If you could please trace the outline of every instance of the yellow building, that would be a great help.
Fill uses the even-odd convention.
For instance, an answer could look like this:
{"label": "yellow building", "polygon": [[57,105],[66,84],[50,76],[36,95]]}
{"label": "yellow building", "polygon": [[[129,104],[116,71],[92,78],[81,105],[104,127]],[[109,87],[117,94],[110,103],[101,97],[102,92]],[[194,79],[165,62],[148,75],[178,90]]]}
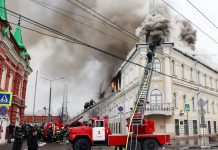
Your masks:
{"label": "yellow building", "polygon": [[[156,56],[154,63],[154,69],[158,72],[153,72],[153,74],[148,98],[149,104],[147,104],[145,114],[148,119],[155,120],[156,130],[157,133],[166,133],[171,134],[172,140],[172,144],[188,144],[192,145],[197,144],[202,144],[198,135],[205,135],[206,137],[217,133],[218,113],[218,72],[214,64],[208,64],[196,56],[192,50],[186,50],[186,51],[175,49],[173,43],[169,43],[167,44],[162,44],[159,48],[158,46]],[[109,126],[114,133],[127,133],[126,120],[130,115],[132,109],[137,98],[140,78],[143,72],[143,68],[133,64],[124,62],[120,67],[113,79],[113,83],[114,89],[110,89],[107,91],[111,91],[106,98],[96,105],[96,107],[92,109],[98,112],[100,116],[109,116]],[[132,49],[127,58],[134,62],[142,65],[146,64],[147,45],[145,44]],[[205,119],[206,129],[199,128],[201,117],[198,105],[200,98],[205,102]],[[184,104],[188,104],[190,108],[189,112],[184,111]]]}

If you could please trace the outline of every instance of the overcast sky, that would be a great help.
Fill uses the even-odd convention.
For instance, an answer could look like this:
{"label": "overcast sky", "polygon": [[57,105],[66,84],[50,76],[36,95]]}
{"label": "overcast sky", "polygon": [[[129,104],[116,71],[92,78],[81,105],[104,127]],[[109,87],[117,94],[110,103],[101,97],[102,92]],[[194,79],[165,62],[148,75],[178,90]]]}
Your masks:
{"label": "overcast sky", "polygon": [[[48,107],[49,87],[49,83],[39,77],[54,78],[65,76],[65,81],[55,81],[52,85],[52,110],[55,114],[61,106],[61,102],[63,97],[63,85],[66,84],[69,86],[69,93],[68,98],[70,102],[68,105],[69,111],[71,115],[83,109],[83,104],[87,101],[97,96],[99,87],[102,82],[108,78],[107,69],[103,62],[106,59],[111,59],[97,52],[92,53],[90,49],[85,49],[78,46],[73,46],[67,43],[51,38],[46,38],[30,31],[22,29],[23,36],[23,40],[32,59],[31,64],[33,71],[29,77],[26,101],[26,113],[30,113],[32,112],[34,89],[36,70],[39,70],[39,74],[36,104],[36,111],[42,111],[43,107]],[[83,28],[81,32],[69,32],[75,28],[75,23],[63,18],[62,16],[55,14],[36,4],[28,0],[6,0],[7,8],[12,9],[17,12],[32,19],[57,29],[67,34],[78,37],[82,40],[88,41],[92,44],[98,47],[104,48],[104,44],[107,45],[108,40],[104,36],[95,37],[95,42],[88,40],[85,35],[87,29]],[[127,13],[130,7],[134,7],[131,10],[131,16],[127,16],[125,22],[134,22],[135,17],[142,21],[143,21],[143,15],[147,13],[144,6],[146,0],[122,0],[122,2],[117,2],[117,0],[98,0],[95,4],[84,2],[92,6],[104,15],[117,16],[112,13],[119,13],[112,9],[121,10]],[[185,16],[206,32],[218,42],[218,28],[216,28],[205,19],[192,7],[188,4],[186,0],[166,0]],[[216,11],[218,8],[218,1],[212,0],[189,0],[195,5],[218,26],[218,15]],[[212,40],[205,36],[202,32],[198,31],[197,36],[196,50],[201,54],[218,54],[218,44],[215,44]],[[68,10],[72,10],[83,15],[89,16],[83,12],[76,10],[64,0],[47,0],[48,3]],[[218,62],[218,55],[209,55],[212,59],[214,61]],[[39,29],[32,25],[22,22],[21,24],[35,29]],[[10,16],[8,16],[10,21],[17,22],[17,19]],[[90,36],[91,37],[100,33],[92,31]],[[123,19],[122,15],[116,15],[118,16],[115,20]],[[170,12],[178,16],[173,10],[169,9]],[[101,41],[99,45],[95,44],[96,40]],[[77,18],[86,22],[88,21],[82,18]],[[76,29],[80,28],[80,25],[76,25]],[[112,63],[112,67],[117,65]],[[72,46],[72,50],[68,49]],[[72,56],[70,60],[68,56]],[[80,61],[80,63],[76,63],[76,61]],[[85,36],[80,36],[81,33]],[[114,33],[111,30],[110,33]]]}

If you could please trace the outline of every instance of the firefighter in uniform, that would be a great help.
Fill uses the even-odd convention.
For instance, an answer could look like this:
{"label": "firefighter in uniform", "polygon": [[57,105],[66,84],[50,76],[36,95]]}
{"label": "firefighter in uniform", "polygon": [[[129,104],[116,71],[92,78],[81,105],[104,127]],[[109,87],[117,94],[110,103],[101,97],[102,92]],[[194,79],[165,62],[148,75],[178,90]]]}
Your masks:
{"label": "firefighter in uniform", "polygon": [[49,127],[48,132],[48,142],[52,142],[53,140],[53,131],[52,127]]}
{"label": "firefighter in uniform", "polygon": [[55,133],[56,143],[60,143],[60,140],[61,136],[59,128],[57,128]]}
{"label": "firefighter in uniform", "polygon": [[15,141],[14,141],[12,150],[21,150],[24,136],[22,132],[20,127],[17,126],[15,129],[15,133],[14,138],[15,136]]}

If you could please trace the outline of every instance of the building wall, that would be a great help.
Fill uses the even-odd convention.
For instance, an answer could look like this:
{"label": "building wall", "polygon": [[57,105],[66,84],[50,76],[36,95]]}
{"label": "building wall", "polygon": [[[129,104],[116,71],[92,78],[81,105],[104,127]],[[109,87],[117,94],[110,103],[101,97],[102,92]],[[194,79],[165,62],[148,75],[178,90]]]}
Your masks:
{"label": "building wall", "polygon": [[[0,116],[1,120],[2,120],[3,128],[2,138],[0,139],[0,143],[6,142],[5,141],[6,127],[11,123],[12,123],[19,126],[23,123],[24,111],[26,106],[25,105],[26,90],[28,79],[29,74],[32,72],[31,68],[27,65],[26,61],[22,58],[20,58],[20,54],[21,50],[16,46],[15,41],[14,42],[12,37],[11,39],[12,34],[8,31],[7,35],[3,36],[0,32],[0,91],[8,92],[8,91],[13,93],[12,102],[12,106],[8,108],[8,112],[6,116]],[[5,26],[4,22],[0,22],[1,30],[5,27]]]}
{"label": "building wall", "polygon": [[[195,137],[203,132],[199,127],[199,121],[198,100],[201,99],[208,101],[204,108],[206,110],[205,119],[207,126],[204,130],[204,133],[209,135],[215,134],[214,121],[216,121],[216,129],[218,122],[218,82],[217,84],[218,77],[217,70],[213,69],[213,65],[208,66],[205,62],[197,60],[190,53],[190,56],[180,51],[174,49],[172,44],[164,44],[159,50],[156,56],[160,63],[160,72],[171,76],[171,77],[163,75],[154,72],[149,92],[148,101],[152,104],[151,95],[153,90],[158,90],[161,94],[161,101],[157,102],[169,106],[170,113],[161,111],[159,115],[155,112],[145,116],[149,119],[155,120],[156,124],[156,132],[161,133],[166,133],[171,134],[172,140],[181,140],[184,145],[188,141],[182,139],[190,138],[190,143],[196,143]],[[108,115],[110,126],[113,132],[118,133],[119,122],[122,122],[122,133],[127,133],[126,120],[130,115],[130,108],[133,108],[135,102],[137,97],[139,82],[143,72],[143,68],[129,63],[120,66],[121,76],[121,87],[117,92],[108,94],[111,95],[104,99],[98,106],[100,116]],[[131,58],[131,61],[144,65],[146,61],[147,46],[143,48],[139,48]],[[189,134],[188,136],[184,134],[184,123],[187,118],[187,114],[184,110],[184,102],[189,102],[190,106],[190,111],[188,114],[188,120]],[[179,119],[179,135],[176,135],[176,130],[175,119]],[[193,134],[195,126],[193,128],[193,120],[197,122],[197,134]],[[125,109],[121,114],[118,110],[119,105]],[[211,134],[208,131],[208,121],[210,121],[211,127]],[[127,58],[129,58],[134,49],[133,49]],[[184,64],[184,77],[182,70]],[[205,83],[205,73],[206,75],[206,86]],[[198,71],[200,72],[200,76],[198,76]],[[174,94],[174,93],[176,94],[176,99]],[[183,99],[185,94],[185,100]]]}

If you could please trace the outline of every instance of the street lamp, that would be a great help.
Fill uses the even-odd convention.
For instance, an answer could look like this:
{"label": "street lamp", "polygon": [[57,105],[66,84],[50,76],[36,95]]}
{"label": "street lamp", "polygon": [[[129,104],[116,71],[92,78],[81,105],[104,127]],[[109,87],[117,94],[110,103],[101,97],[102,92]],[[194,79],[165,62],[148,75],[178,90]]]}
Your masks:
{"label": "street lamp", "polygon": [[51,112],[50,114],[51,108],[51,98],[52,86],[52,82],[55,81],[60,80],[65,78],[63,77],[53,79],[49,79],[42,77],[41,78],[48,81],[49,81],[50,85],[50,89],[49,100],[49,107],[48,118],[48,122],[52,121],[51,120]]}

